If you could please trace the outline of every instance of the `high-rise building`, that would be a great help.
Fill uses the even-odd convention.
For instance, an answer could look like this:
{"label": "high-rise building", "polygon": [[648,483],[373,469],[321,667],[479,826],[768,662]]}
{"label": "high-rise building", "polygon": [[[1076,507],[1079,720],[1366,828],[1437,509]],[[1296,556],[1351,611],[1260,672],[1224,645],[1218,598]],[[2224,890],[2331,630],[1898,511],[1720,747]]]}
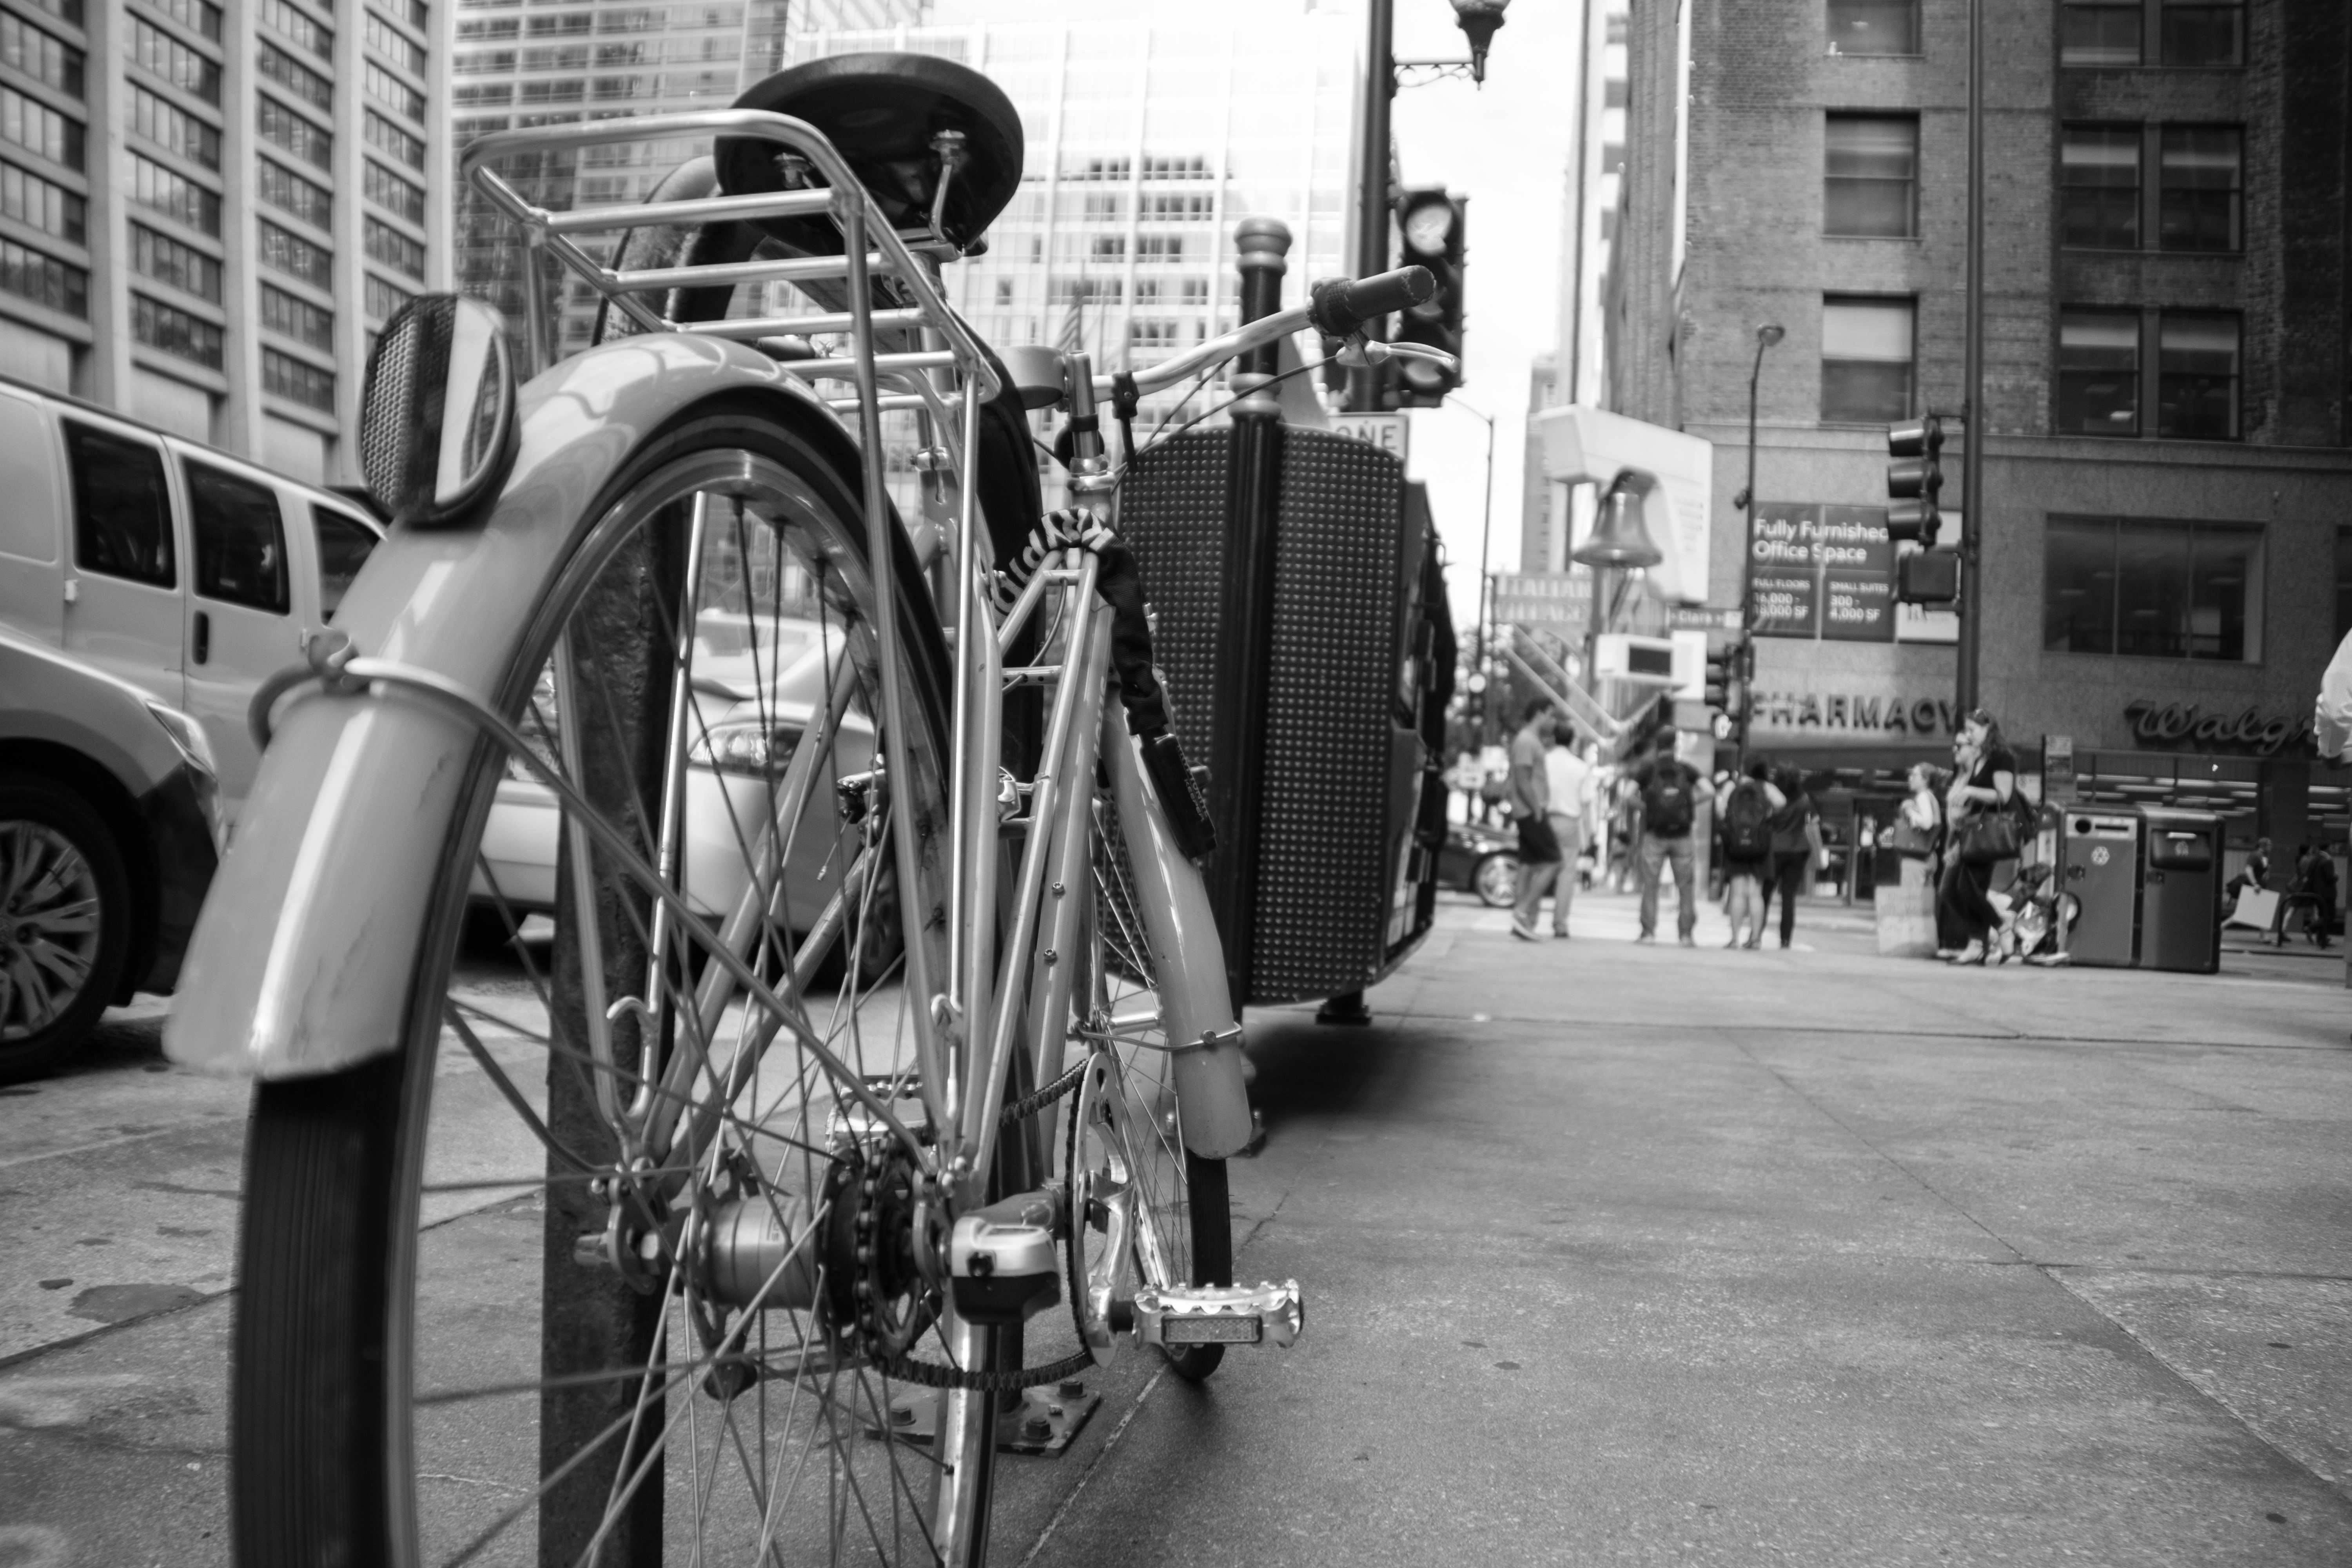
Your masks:
{"label": "high-rise building", "polygon": [[[454,47],[453,141],[458,153],[482,133],[522,127],[726,107],[741,90],[785,64],[792,39],[920,23],[930,0],[688,0],[679,5],[613,0],[550,5],[547,0],[444,0],[459,9]],[[534,204],[551,210],[638,202],[674,167],[709,150],[709,138],[677,138],[547,154],[521,169],[509,161],[499,172]],[[523,319],[522,250],[517,229],[467,190],[457,198],[457,275],[461,288],[489,299],[515,322]],[[548,301],[559,353],[587,347],[594,328],[598,299],[584,282],[568,279],[550,261]],[[602,256],[612,237],[584,236],[583,247]]]}
{"label": "high-rise building", "polygon": [[[1944,543],[1970,508],[1981,535],[1979,695],[2038,773],[2044,735],[2071,742],[2079,787],[2096,795],[2210,803],[2235,814],[2233,845],[2262,830],[2285,847],[2325,822],[2340,843],[2344,791],[2314,773],[2305,731],[2321,670],[2352,623],[2352,275],[2346,270],[2347,110],[2343,87],[2352,15],[2340,0],[2023,0],[1988,9],[1985,405],[1972,428],[1948,424]],[[1967,226],[1967,0],[1682,0],[1632,11],[1628,158],[1607,296],[1609,405],[1714,442],[1712,604],[1751,605],[1759,635],[1754,747],[1816,766],[1948,757],[1957,669],[1952,616],[1895,611],[1886,528],[1886,426],[1929,412],[1962,412]],[[1747,477],[1749,380],[1765,325],[1786,333],[1761,349],[1756,505],[1732,509]],[[1960,441],[1984,442],[1984,495],[1959,493]]]}
{"label": "high-rise building", "polygon": [[[1234,227],[1244,216],[1276,217],[1292,231],[1284,300],[1301,301],[1308,279],[1346,274],[1352,200],[1350,157],[1361,71],[1360,19],[1344,10],[1276,2],[1245,15],[1226,9],[1181,19],[981,20],[953,26],[795,35],[787,43],[792,59],[876,48],[910,48],[957,59],[990,76],[1011,98],[1024,118],[1027,164],[1020,194],[990,230],[987,253],[945,269],[950,301],[992,342],[1086,347],[1101,369],[1143,367],[1238,324]],[[1179,391],[1146,405],[1151,421],[1184,399]],[[1187,416],[1213,403],[1206,392],[1192,398]]]}
{"label": "high-rise building", "polygon": [[447,282],[446,110],[441,99],[448,0],[262,0],[224,6],[210,0],[0,0],[0,370],[107,405],[315,481],[357,479],[352,432],[370,332],[411,293]]}

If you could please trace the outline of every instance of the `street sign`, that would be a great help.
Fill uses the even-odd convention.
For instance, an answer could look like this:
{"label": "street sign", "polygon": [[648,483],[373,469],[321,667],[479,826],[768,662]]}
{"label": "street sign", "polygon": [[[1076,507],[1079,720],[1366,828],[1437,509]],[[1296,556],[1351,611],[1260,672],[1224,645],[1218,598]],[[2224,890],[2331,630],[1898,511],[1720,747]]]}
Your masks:
{"label": "street sign", "polygon": [[1667,610],[1667,625],[1671,630],[1740,630],[1741,613],[1738,606],[1668,605]]}
{"label": "street sign", "polygon": [[1545,628],[1565,637],[1581,639],[1590,625],[1591,582],[1588,569],[1579,567],[1564,573],[1493,574],[1493,616],[1496,625]]}
{"label": "street sign", "polygon": [[1408,418],[1403,413],[1351,413],[1329,416],[1329,429],[1334,433],[1374,447],[1403,462],[1409,458]]}

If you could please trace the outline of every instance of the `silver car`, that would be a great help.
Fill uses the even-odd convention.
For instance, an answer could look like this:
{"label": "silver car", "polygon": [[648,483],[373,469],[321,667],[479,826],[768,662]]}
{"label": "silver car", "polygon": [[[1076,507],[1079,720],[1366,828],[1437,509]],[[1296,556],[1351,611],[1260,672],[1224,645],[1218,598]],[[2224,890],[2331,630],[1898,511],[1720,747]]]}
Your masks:
{"label": "silver car", "polygon": [[216,772],[202,724],[131,684],[0,626],[0,1082],[47,1072],[84,1040],[110,1005],[128,1001],[135,991],[170,992],[215,864],[220,821]]}

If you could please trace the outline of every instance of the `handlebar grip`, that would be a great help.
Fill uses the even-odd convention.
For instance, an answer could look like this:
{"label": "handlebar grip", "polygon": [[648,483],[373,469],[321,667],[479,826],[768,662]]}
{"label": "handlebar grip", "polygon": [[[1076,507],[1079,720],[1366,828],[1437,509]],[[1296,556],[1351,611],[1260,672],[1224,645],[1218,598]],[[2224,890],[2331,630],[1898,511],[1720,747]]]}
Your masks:
{"label": "handlebar grip", "polygon": [[1310,291],[1310,320],[1317,330],[1328,337],[1343,338],[1357,332],[1369,321],[1428,300],[1436,291],[1435,279],[1427,268],[1412,266],[1359,279],[1334,279],[1315,283]]}

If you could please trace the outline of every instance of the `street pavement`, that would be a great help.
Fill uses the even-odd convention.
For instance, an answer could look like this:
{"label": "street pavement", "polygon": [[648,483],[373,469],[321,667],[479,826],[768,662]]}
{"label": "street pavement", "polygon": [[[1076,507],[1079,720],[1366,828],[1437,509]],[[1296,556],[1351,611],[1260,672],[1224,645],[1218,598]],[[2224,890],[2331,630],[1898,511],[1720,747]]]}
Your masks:
{"label": "street pavement", "polygon": [[[1518,942],[1500,912],[1451,901],[1419,954],[1371,996],[1372,1027],[1322,1029],[1302,1007],[1251,1012],[1265,1150],[1233,1167],[1240,1271],[1306,1285],[1308,1329],[1296,1350],[1235,1352],[1205,1388],[1180,1384],[1132,1352],[1090,1381],[1104,1403],[1064,1458],[1005,1461],[994,1560],[1004,1564],[1843,1563],[2352,1563],[2352,1018],[2338,964],[2294,954],[2230,953],[2221,976],[1953,967],[1879,957],[1859,912],[1803,905],[1795,949],[1730,952],[1710,910],[1696,950],[1634,944],[1632,899],[1585,894],[1569,942]],[[64,1078],[0,1092],[0,1236],[15,1266],[0,1279],[0,1566],[225,1563],[225,1384],[245,1091],[163,1062],[158,1007],[117,1014],[98,1047]],[[489,1244],[512,1216],[486,1211],[445,1219],[448,1245]]]}

